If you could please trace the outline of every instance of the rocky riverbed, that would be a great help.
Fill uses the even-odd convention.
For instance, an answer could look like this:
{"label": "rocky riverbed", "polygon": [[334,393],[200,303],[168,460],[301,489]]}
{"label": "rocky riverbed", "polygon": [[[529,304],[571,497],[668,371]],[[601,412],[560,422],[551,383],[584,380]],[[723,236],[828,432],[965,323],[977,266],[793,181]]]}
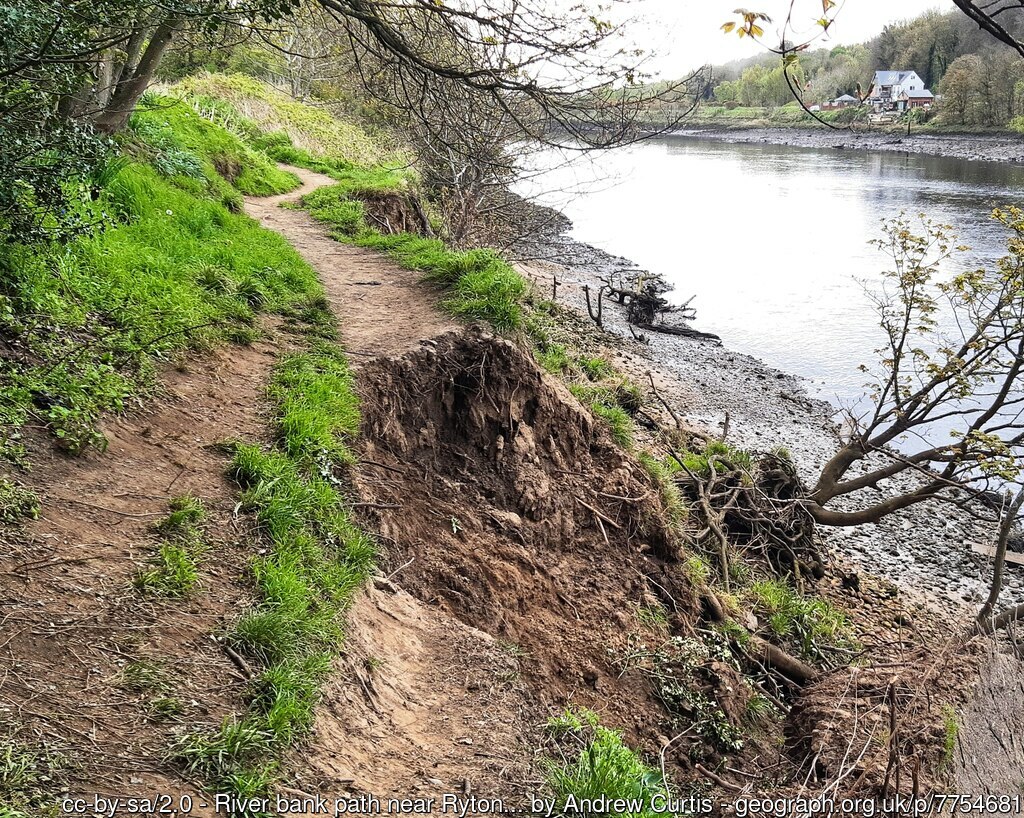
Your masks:
{"label": "rocky riverbed", "polygon": [[[626,322],[624,308],[606,299],[603,322],[609,345],[619,353],[618,364],[644,383],[647,371],[653,372],[659,390],[690,423],[719,435],[729,415],[729,442],[760,452],[782,445],[791,452],[805,480],[812,481],[836,447],[835,406],[808,397],[801,378],[773,369],[754,357],[730,351],[727,337],[720,343],[646,332],[646,342],[635,340]],[[973,543],[994,544],[994,528],[945,503],[925,502],[889,516],[878,523],[849,528],[820,528],[827,547],[873,574],[886,578],[907,591],[953,606],[963,616],[975,611],[988,590],[991,562],[970,551]],[[587,315],[582,287],[589,284],[595,290],[602,278],[635,266],[629,261],[576,241],[567,234],[568,220],[563,218],[558,229],[536,237],[520,251],[531,260],[525,269],[543,292],[550,292],[552,275],[559,277],[558,300]],[[1024,601],[1024,567],[1008,567],[1002,603]],[[900,491],[899,485],[884,485],[863,500],[877,501]],[[699,315],[696,328],[714,333],[714,327],[700,326]]]}
{"label": "rocky riverbed", "polygon": [[837,150],[862,150],[915,153],[972,160],[1024,163],[1024,135],[1004,134],[937,134],[927,133],[906,135],[862,130],[831,130],[824,128],[748,128],[697,127],[676,131],[675,136],[705,139],[736,143],[754,143]]}

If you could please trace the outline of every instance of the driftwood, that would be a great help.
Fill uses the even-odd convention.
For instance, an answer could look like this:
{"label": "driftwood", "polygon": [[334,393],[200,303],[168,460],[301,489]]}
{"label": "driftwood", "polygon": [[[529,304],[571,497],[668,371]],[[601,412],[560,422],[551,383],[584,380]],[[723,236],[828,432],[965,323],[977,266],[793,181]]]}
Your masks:
{"label": "driftwood", "polygon": [[626,308],[627,324],[653,332],[721,343],[721,339],[716,335],[676,324],[660,323],[666,315],[674,315],[684,321],[695,320],[697,311],[690,305],[696,296],[692,296],[681,305],[673,305],[663,296],[673,288],[663,279],[640,270],[621,270],[601,279],[596,316],[590,301],[589,288],[584,287],[588,311],[595,322],[601,325],[601,297],[605,294]]}
{"label": "driftwood", "polygon": [[713,333],[708,333],[696,330],[691,328],[672,325],[659,324],[636,324],[642,329],[654,332],[671,335],[711,341],[721,344],[721,338]]}

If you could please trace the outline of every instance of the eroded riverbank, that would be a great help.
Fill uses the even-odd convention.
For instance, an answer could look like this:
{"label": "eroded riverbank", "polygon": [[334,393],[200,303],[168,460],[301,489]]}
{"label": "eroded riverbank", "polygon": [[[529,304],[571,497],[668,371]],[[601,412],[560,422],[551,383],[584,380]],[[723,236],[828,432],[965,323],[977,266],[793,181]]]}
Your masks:
{"label": "eroded riverbank", "polygon": [[[728,415],[730,442],[758,452],[782,446],[791,451],[805,481],[812,481],[837,445],[836,409],[829,403],[809,397],[804,380],[771,367],[752,356],[730,350],[728,336],[721,343],[647,332],[646,343],[635,339],[629,329],[623,308],[610,299],[604,305],[604,330],[608,346],[616,352],[616,364],[643,384],[650,370],[660,391],[688,422],[715,435],[722,433]],[[971,550],[973,544],[993,544],[992,527],[945,503],[925,502],[887,517],[878,523],[848,528],[820,528],[821,536],[831,553],[851,561],[866,571],[889,580],[913,596],[923,597],[963,617],[973,615],[988,589],[992,565]],[[545,236],[525,253],[533,258],[526,269],[542,292],[551,292],[551,276],[559,278],[558,301],[587,316],[582,286],[596,287],[611,273],[636,266],[627,260],[571,239],[564,230]],[[1024,601],[1024,569],[1009,565],[1002,599],[1004,603]],[[872,490],[869,500],[877,501],[900,491],[896,485]],[[696,328],[715,333],[716,327],[701,325],[698,314]]]}

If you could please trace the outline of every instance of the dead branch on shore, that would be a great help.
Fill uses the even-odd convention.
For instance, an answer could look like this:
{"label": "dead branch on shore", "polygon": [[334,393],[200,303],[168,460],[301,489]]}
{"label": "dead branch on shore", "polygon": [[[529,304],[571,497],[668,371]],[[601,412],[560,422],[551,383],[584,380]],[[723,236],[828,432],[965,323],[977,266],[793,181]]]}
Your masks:
{"label": "dead branch on shore", "polygon": [[604,284],[599,288],[596,301],[596,314],[592,305],[589,285],[584,285],[583,287],[588,313],[597,326],[603,328],[603,298],[605,290]]}
{"label": "dead branch on shore", "polygon": [[635,326],[652,332],[690,338],[720,342],[719,336],[699,331],[686,326],[664,323],[665,316],[676,315],[686,322],[695,319],[697,311],[690,305],[696,296],[692,296],[681,305],[673,305],[663,296],[672,288],[662,278],[644,271],[632,270],[615,271],[601,280],[602,291],[626,309],[627,327]]}
{"label": "dead branch on shore", "polygon": [[662,324],[637,324],[640,328],[663,334],[692,338],[698,340],[706,340],[721,344],[721,339],[718,335],[697,330],[687,327]]}
{"label": "dead branch on shore", "polygon": [[659,391],[655,385],[652,373],[648,370],[647,374],[652,390],[655,396],[666,410],[674,422],[676,429],[681,431],[682,427],[682,423],[679,417]]}

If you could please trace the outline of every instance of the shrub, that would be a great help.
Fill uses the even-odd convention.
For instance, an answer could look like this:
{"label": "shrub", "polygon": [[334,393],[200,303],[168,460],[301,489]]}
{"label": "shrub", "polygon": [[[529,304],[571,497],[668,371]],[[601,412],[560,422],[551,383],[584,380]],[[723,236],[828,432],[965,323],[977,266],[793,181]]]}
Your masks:
{"label": "shrub", "polygon": [[606,813],[589,813],[595,816],[630,816],[634,818],[651,818],[658,814],[650,805],[655,796],[667,797],[668,792],[661,774],[643,762],[636,752],[625,745],[620,733],[597,724],[594,715],[585,711],[581,714],[568,710],[563,716],[549,723],[549,728],[558,733],[580,733],[586,729],[593,736],[574,759],[548,763],[546,780],[556,799],[555,814],[562,816],[579,815],[578,806],[581,799],[622,799],[630,805],[624,812]]}

